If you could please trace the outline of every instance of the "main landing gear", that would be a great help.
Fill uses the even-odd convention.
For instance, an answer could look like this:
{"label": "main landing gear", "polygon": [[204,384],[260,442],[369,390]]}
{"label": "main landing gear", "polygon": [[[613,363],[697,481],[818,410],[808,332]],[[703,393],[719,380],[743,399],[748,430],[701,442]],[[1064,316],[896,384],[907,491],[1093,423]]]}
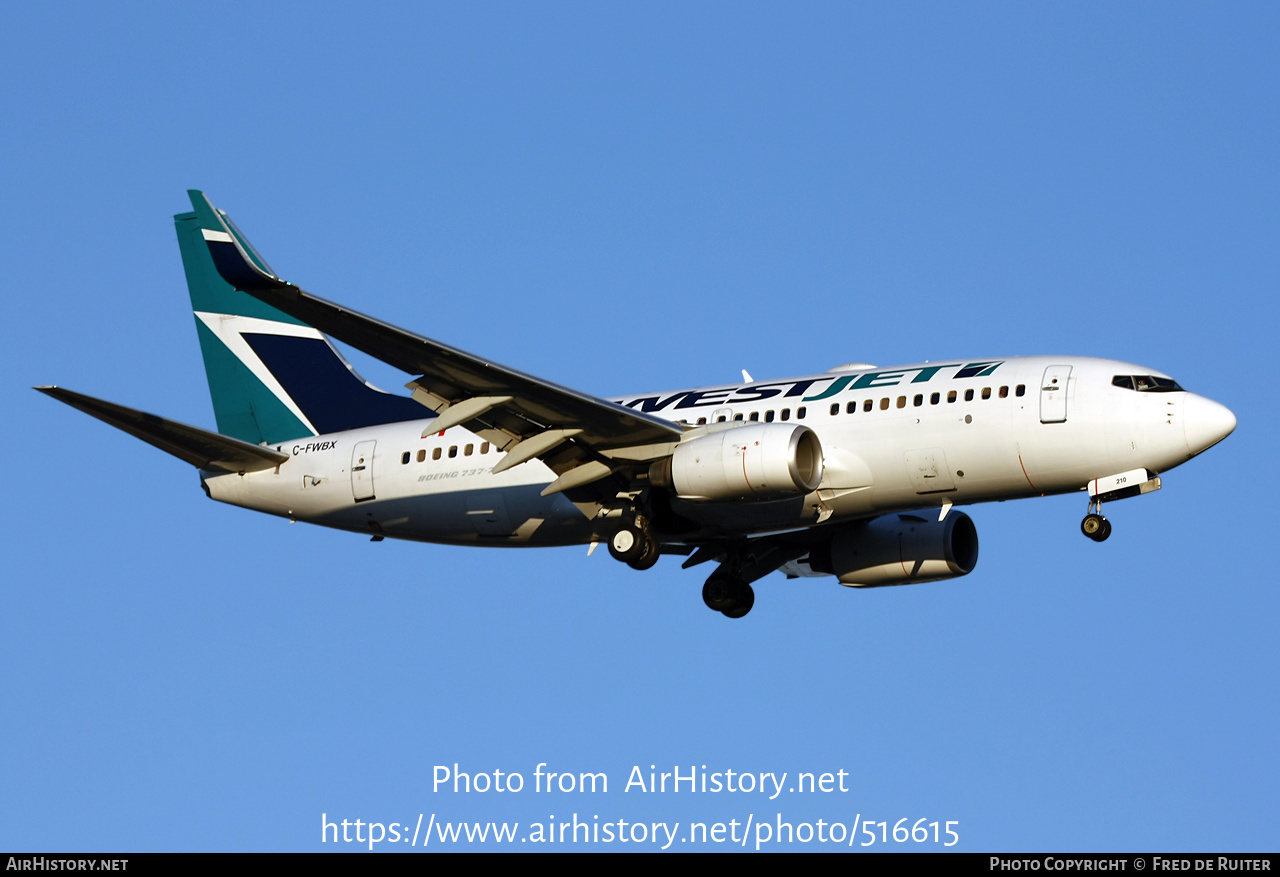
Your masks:
{"label": "main landing gear", "polygon": [[1084,535],[1097,542],[1105,541],[1112,533],[1112,524],[1100,514],[1102,503],[1098,500],[1091,499],[1089,505],[1089,512],[1082,521],[1081,530]]}
{"label": "main landing gear", "polygon": [[634,518],[627,518],[609,539],[608,547],[611,555],[616,559],[625,563],[637,570],[645,570],[651,568],[659,559],[659,545],[650,532],[644,519],[638,516]]}
{"label": "main landing gear", "polygon": [[754,591],[749,584],[729,573],[718,571],[710,576],[703,587],[703,598],[706,605],[714,611],[718,611],[729,618],[741,618],[749,612],[754,604]]}
{"label": "main landing gear", "polygon": [[[710,608],[730,618],[740,618],[749,613],[754,604],[755,597],[753,589],[740,572],[745,561],[739,558],[723,565],[707,579],[702,592],[704,602]],[[656,563],[660,555],[660,545],[654,537],[644,516],[637,514],[623,516],[608,540],[608,550],[613,557],[637,570],[647,570]]]}

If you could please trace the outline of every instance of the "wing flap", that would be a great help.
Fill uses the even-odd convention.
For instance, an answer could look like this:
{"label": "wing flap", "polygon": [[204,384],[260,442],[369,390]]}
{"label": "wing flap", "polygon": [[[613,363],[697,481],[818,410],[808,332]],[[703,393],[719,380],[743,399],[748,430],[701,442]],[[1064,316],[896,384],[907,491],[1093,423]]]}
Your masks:
{"label": "wing flap", "polygon": [[288,455],[240,440],[54,386],[39,386],[34,389],[103,421],[201,469],[218,469],[229,472],[246,472],[272,468],[289,459]]}

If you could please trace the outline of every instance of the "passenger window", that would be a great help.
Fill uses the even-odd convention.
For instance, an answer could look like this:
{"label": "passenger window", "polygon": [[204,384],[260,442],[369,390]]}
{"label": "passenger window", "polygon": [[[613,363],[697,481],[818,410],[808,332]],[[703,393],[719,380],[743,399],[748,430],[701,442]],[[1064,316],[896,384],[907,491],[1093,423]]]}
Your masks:
{"label": "passenger window", "polygon": [[1007,398],[1009,389],[1007,385],[1005,386],[1001,386],[999,390],[999,398]]}
{"label": "passenger window", "polygon": [[957,391],[951,390],[948,394],[947,398],[947,402],[952,403],[956,402],[957,398]]}
{"label": "passenger window", "polygon": [[765,414],[765,419],[764,417],[765,422],[772,422],[774,419],[774,410],[768,410]]}
{"label": "passenger window", "polygon": [[759,421],[759,412],[754,411],[750,413],[749,418],[752,421]]}
{"label": "passenger window", "polygon": [[701,417],[696,421],[697,425],[706,425],[707,421],[707,417]]}
{"label": "passenger window", "polygon": [[458,446],[451,446],[448,451],[448,455],[450,458],[454,458],[457,456]]}
{"label": "passenger window", "polygon": [[438,447],[434,449],[433,448],[432,457],[433,460],[440,460],[442,455],[442,449]]}
{"label": "passenger window", "polygon": [[863,407],[863,411],[868,412],[872,411],[873,407],[873,400],[869,399],[864,402]]}
{"label": "passenger window", "polygon": [[982,396],[980,397],[984,400],[990,399],[991,395],[991,387],[984,387],[982,391]]}
{"label": "passenger window", "polygon": [[734,414],[733,421],[743,421],[744,418],[742,413]]}
{"label": "passenger window", "polygon": [[923,404],[923,400],[924,398],[922,394],[916,394],[913,400],[913,407],[921,407]]}
{"label": "passenger window", "polygon": [[717,422],[724,422],[727,420],[726,416],[722,415],[718,417],[717,418]]}
{"label": "passenger window", "polygon": [[887,397],[883,397],[880,402],[880,406],[879,406],[881,410],[888,410],[890,403],[890,399]]}
{"label": "passenger window", "polygon": [[802,406],[797,409],[797,419],[805,419],[806,413],[806,406]]}
{"label": "passenger window", "polygon": [[411,452],[406,451],[402,455],[402,464],[409,464],[411,457]]}
{"label": "passenger window", "polygon": [[851,401],[847,403],[846,408],[847,413],[851,414],[856,413],[858,405],[856,401]]}
{"label": "passenger window", "polygon": [[420,449],[417,453],[417,462],[420,463],[425,462],[426,457],[426,453],[425,449]]}
{"label": "passenger window", "polygon": [[974,389],[967,389],[964,397],[966,402],[973,400],[974,396]]}
{"label": "passenger window", "polygon": [[935,405],[939,404],[940,400],[940,394],[937,392],[933,392],[930,397],[930,404]]}
{"label": "passenger window", "polygon": [[790,418],[790,409],[782,409],[780,420],[784,421],[788,421]]}
{"label": "passenger window", "polygon": [[1021,397],[1025,395],[1025,385],[1019,384],[1016,388],[1015,394],[1017,397]]}
{"label": "passenger window", "polygon": [[490,443],[486,441],[481,444],[480,449],[480,453],[483,455],[488,453],[490,448]]}
{"label": "passenger window", "polygon": [[833,403],[830,408],[830,413],[833,417],[838,414],[840,408],[839,403]]}
{"label": "passenger window", "polygon": [[470,456],[473,454],[474,446],[473,444],[468,444],[465,446],[464,453],[465,456]]}

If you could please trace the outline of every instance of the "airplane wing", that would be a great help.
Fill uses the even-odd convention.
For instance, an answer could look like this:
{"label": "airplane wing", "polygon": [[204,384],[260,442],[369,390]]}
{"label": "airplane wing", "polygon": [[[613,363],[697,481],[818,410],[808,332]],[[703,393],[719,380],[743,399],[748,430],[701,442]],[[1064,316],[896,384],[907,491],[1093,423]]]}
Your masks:
{"label": "airplane wing", "polygon": [[289,459],[288,455],[253,444],[54,386],[36,386],[35,389],[122,430],[201,469],[218,469],[229,472],[245,472],[274,468]]}
{"label": "airplane wing", "polygon": [[536,457],[548,464],[559,477],[543,492],[552,493],[590,484],[629,466],[667,454],[684,430],[677,424],[512,369],[319,298],[277,277],[221,211],[216,210],[203,193],[193,190],[189,194],[201,220],[204,237],[216,269],[229,284],[339,340],[397,368],[420,377],[405,386],[413,390],[413,398],[437,414],[441,430],[460,424],[508,453],[494,468],[495,473]]}

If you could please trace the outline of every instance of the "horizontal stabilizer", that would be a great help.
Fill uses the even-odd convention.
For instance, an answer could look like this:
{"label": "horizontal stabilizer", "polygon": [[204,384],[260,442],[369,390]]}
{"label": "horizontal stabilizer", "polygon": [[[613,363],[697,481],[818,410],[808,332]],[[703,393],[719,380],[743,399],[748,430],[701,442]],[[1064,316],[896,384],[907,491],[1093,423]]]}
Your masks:
{"label": "horizontal stabilizer", "polygon": [[122,430],[201,469],[218,469],[230,472],[246,472],[272,468],[289,459],[288,455],[240,440],[54,386],[37,386],[37,390]]}

